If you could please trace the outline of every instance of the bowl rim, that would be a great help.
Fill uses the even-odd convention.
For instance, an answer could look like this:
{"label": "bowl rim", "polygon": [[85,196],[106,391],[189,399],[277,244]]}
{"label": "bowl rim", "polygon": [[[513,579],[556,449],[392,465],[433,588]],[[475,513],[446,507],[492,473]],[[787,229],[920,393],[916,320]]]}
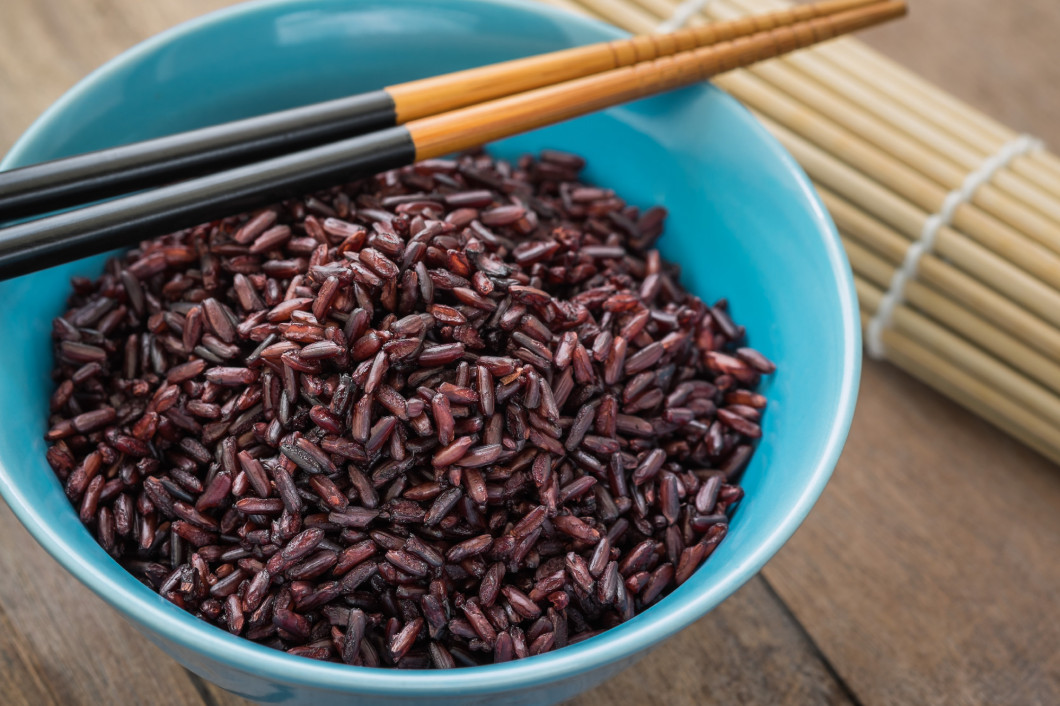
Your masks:
{"label": "bowl rim", "polygon": [[[0,494],[33,537],[68,571],[122,614],[184,649],[251,674],[266,674],[283,683],[335,690],[399,696],[466,696],[526,688],[574,676],[631,656],[679,631],[704,615],[755,575],[799,527],[821,494],[834,469],[846,439],[855,409],[861,365],[861,338],[859,310],[851,271],[833,222],[801,167],[758,121],[748,114],[750,127],[793,178],[817,228],[836,283],[842,323],[842,373],[835,415],[821,454],[807,482],[771,533],[711,588],[680,603],[656,605],[651,618],[606,639],[594,639],[527,660],[451,670],[401,670],[360,667],[299,658],[229,634],[202,620],[190,627],[158,607],[152,597],[113,580],[75,552],[19,490],[0,464]],[[13,168],[46,125],[65,111],[102,76],[137,63],[141,57],[173,41],[211,26],[274,8],[297,8],[298,0],[250,0],[188,20],[141,42],[92,71],[43,112],[18,139],[0,163],[0,170]],[[537,13],[564,23],[577,23],[618,38],[629,34],[605,23],[531,0],[448,0],[452,5],[493,5]]]}

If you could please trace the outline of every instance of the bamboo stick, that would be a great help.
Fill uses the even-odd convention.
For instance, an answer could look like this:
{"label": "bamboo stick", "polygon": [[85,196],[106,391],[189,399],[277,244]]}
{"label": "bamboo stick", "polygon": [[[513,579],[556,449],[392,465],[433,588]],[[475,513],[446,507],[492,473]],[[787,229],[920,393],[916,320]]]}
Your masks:
{"label": "bamboo stick", "polygon": [[[796,101],[759,79],[762,67],[753,67],[744,71],[734,72],[714,78],[716,83],[752,107],[768,115],[834,155],[842,155],[846,162],[888,186],[894,191],[930,213],[940,211],[948,191],[907,166],[832,122],[831,115],[816,111]],[[1050,249],[1029,239],[1024,235],[1040,235],[1036,232],[1024,234],[968,204],[964,204],[955,212],[954,223],[963,232],[1045,282],[1060,282],[1060,238],[1039,236],[1056,249]],[[613,0],[594,0],[595,9],[626,7],[624,3]],[[629,27],[636,31],[651,31],[653,20],[641,18]],[[720,19],[731,19],[734,15],[731,10],[726,14],[718,14],[717,5],[713,3],[707,7]]]}
{"label": "bamboo stick", "polygon": [[[906,305],[896,307],[893,330],[903,334],[948,361],[950,365],[958,368],[996,389],[1004,391],[1007,397],[1034,411],[1038,418],[1049,423],[1049,435],[1042,435],[1060,450],[1060,398],[997,360]],[[882,292],[862,278],[855,275],[855,283],[863,311],[874,314],[882,296]]]}
{"label": "bamboo stick", "polygon": [[[769,72],[774,72],[774,80],[777,85],[786,89],[791,90],[791,82],[793,77],[790,72],[786,74],[781,74],[778,78],[775,69],[782,61],[797,58],[794,56],[778,60],[770,61],[751,70],[756,73]],[[836,113],[843,113],[846,108],[842,103],[835,101],[830,101],[828,96],[819,91],[809,94],[809,96],[803,94],[803,98],[808,98],[815,106],[820,103],[825,103],[828,109],[822,111],[830,118],[834,117]],[[1033,232],[1032,228],[1037,225],[1042,227],[1042,223],[1035,224],[1034,220],[1023,219],[1025,212],[1021,211],[1018,206],[1010,202],[1006,206],[1010,215],[1014,213],[1022,226],[1026,227],[1031,226],[1030,230]],[[951,171],[947,174],[940,178],[950,189],[958,187],[962,177],[959,173],[955,173]],[[1041,277],[1047,281],[1056,281],[1052,276],[1055,263],[1051,263],[1048,267],[1030,268],[1034,271]],[[730,76],[724,76],[719,78],[719,83],[727,82],[726,88],[731,87],[727,84],[733,84],[740,82],[745,84],[744,89],[752,88],[753,84],[743,80],[742,76],[734,79]],[[653,3],[657,12],[662,5],[668,5],[672,8],[676,3],[676,0],[636,0],[642,4]],[[814,52],[819,53],[827,50],[834,46],[836,42],[830,42],[829,45],[818,47],[808,52],[800,52],[798,56],[804,56],[809,55]],[[978,217],[974,213],[970,214],[964,214],[972,219],[972,223],[987,227],[991,225],[983,219]],[[1057,245],[1055,228],[1051,226],[1045,226],[1049,233],[1048,242],[1055,247]],[[986,189],[981,189],[977,194],[982,197],[991,198],[997,195]],[[1028,263],[1030,258],[1034,257],[1034,250],[1030,249],[1023,253],[1025,259],[1020,262]],[[955,218],[957,225],[968,225],[968,218],[963,218],[959,217]],[[914,193],[921,191],[923,186],[922,180],[920,183],[914,183],[914,187],[911,188]],[[863,172],[878,176],[880,172],[863,169]],[[818,124],[824,121],[824,116],[816,115]],[[721,3],[714,3],[709,6],[714,9],[722,5]],[[804,123],[798,121],[794,121],[788,124],[801,125]],[[933,197],[937,200],[942,195],[936,192]],[[786,5],[789,3],[772,3],[776,6],[781,6]],[[721,17],[730,18],[733,16],[730,12],[728,15],[721,15]],[[871,119],[866,116],[861,116],[866,122]],[[908,190],[902,194],[908,196],[912,192]],[[992,230],[986,231],[993,234],[996,238],[997,234]],[[897,145],[891,142],[890,146],[894,149]],[[795,104],[789,104],[789,107],[795,108]],[[906,174],[902,175],[907,178],[912,175]],[[921,199],[920,204],[923,208],[924,203]],[[929,207],[928,210],[936,210]],[[1006,244],[1000,243],[998,244],[1003,246]],[[1012,206],[1016,207],[1013,212]],[[748,73],[746,72],[739,72],[742,74]],[[837,151],[832,151],[833,155]],[[924,163],[920,163],[922,168]],[[992,242],[997,243],[996,239]],[[803,119],[807,118],[803,115]]]}
{"label": "bamboo stick", "polygon": [[[913,172],[929,179],[942,189],[936,190],[932,197],[941,201],[947,192],[961,187],[968,172],[951,160],[939,157],[877,118],[820,86],[781,60],[762,64],[751,72],[803,104],[812,107],[818,115],[828,117],[838,127],[875,148]],[[1032,238],[1056,253],[1060,253],[1060,226],[1031,210],[1024,204],[992,185],[986,184],[976,190],[971,202],[1000,222]],[[910,189],[918,188],[916,184],[909,184]]]}
{"label": "bamboo stick", "polygon": [[[949,132],[927,122],[900,104],[875,91],[877,84],[855,79],[837,67],[830,58],[834,53],[832,45],[823,45],[817,49],[796,53],[779,61],[801,73],[804,78],[818,83],[836,96],[841,96],[860,108],[868,115],[889,126],[916,143],[917,147],[936,159],[943,160],[949,168],[957,170],[956,177],[950,172],[945,185],[951,189],[963,179],[964,175],[977,169],[991,153],[969,147]],[[1060,179],[1049,179],[1045,189],[1041,180],[1033,181],[1009,169],[1000,171],[992,181],[994,187],[1051,220],[1052,224],[1060,224],[1060,203],[1054,196],[1060,189]],[[730,0],[733,5],[747,11],[761,12],[768,8],[774,10],[785,5],[771,0]],[[654,0],[669,5],[673,0]]]}
{"label": "bamboo stick", "polygon": [[[925,119],[961,138],[972,147],[982,150],[984,155],[995,153],[1006,143],[1019,136],[1016,132],[1003,127],[1000,131],[991,130],[988,123],[978,121],[986,116],[926,83],[919,77],[860,43],[843,43],[843,48],[850,48],[847,67],[850,72],[865,71],[880,77],[880,88],[887,91],[893,99],[901,100]],[[1054,183],[1060,179],[1060,169],[1055,162],[1056,158],[1048,153],[1039,152],[1019,158],[1012,163],[1012,169],[1034,181]]]}
{"label": "bamboo stick", "polygon": [[[652,15],[648,18],[653,22],[658,22],[660,18],[669,18],[680,4],[682,4],[683,0],[677,0],[676,4],[667,0],[631,0],[633,4],[638,5]],[[691,24],[686,22],[685,27]]]}
{"label": "bamboo stick", "polygon": [[[962,267],[974,273],[995,288],[1011,296],[1021,304],[1060,326],[1060,293],[1040,280],[1026,275],[1006,262],[1014,251],[1019,261],[1047,281],[1057,282],[1056,259],[1052,254],[1018,236],[1012,239],[1013,231],[1001,225],[1000,234],[989,229],[979,234],[1005,258],[991,258],[971,243],[959,244],[964,239],[953,229],[942,229],[937,246],[941,255],[960,258]],[[766,124],[781,140],[814,178],[828,185],[913,238],[919,237],[931,205],[919,209],[865,178],[859,171],[848,168],[833,156],[848,144],[839,138],[836,150],[807,149],[810,145],[773,121],[765,120]],[[739,97],[744,97],[755,91],[766,100],[777,93],[758,82],[745,71],[738,71],[714,78],[715,82]],[[648,32],[652,27],[652,21],[642,18],[628,29]],[[602,10],[625,4],[615,0],[597,0],[595,7]],[[788,99],[787,106],[797,113],[801,106]],[[917,174],[907,175],[922,186],[925,180]],[[803,120],[812,120],[821,116],[802,115]],[[945,196],[936,190],[936,202]],[[869,168],[866,173],[877,174]],[[1041,256],[1044,260],[1035,262]]]}
{"label": "bamboo stick", "polygon": [[[635,34],[651,34],[665,17],[653,14],[642,7],[636,7],[623,0],[570,0],[582,8],[593,12],[604,20]],[[548,4],[552,0],[542,0]]]}
{"label": "bamboo stick", "polygon": [[[742,101],[816,145],[887,187],[893,192],[929,213],[940,212],[948,192],[921,174],[835,124],[826,116],[776,91],[754,73],[746,71],[719,77],[718,83]],[[964,203],[954,213],[953,223],[960,231],[1045,282],[1060,282],[1060,255],[986,213],[974,205]]]}
{"label": "bamboo stick", "polygon": [[637,34],[650,34],[654,29],[658,20],[643,9],[628,3],[618,2],[614,0],[573,0],[578,4],[598,15],[606,21],[628,29],[632,27],[639,28],[633,31]]}
{"label": "bamboo stick", "polygon": [[[905,299],[910,306],[934,320],[938,325],[948,327],[1023,374],[1040,382],[1055,392],[1060,393],[1060,364],[1031,348],[957,301],[916,280],[906,283]],[[858,277],[874,286],[873,294],[876,303],[889,285],[896,268],[844,234],[843,243]]]}
{"label": "bamboo stick", "polygon": [[[871,88],[883,92],[890,101],[918,115],[921,119],[964,141],[969,148],[981,152],[983,158],[995,153],[1006,143],[1016,138],[1018,134],[986,115],[951,96],[896,62],[856,40],[840,39],[818,49],[814,54],[833,60],[836,68],[849,73],[854,80],[863,80],[863,76],[872,76]],[[1060,160],[1047,152],[1018,158],[1011,164],[1012,169],[1035,183],[1048,183],[1048,191],[1055,192],[1060,184]],[[785,0],[753,0],[755,7],[781,8],[793,4]],[[663,0],[675,4],[680,0]]]}
{"label": "bamboo stick", "polygon": [[[910,102],[920,105],[926,119],[937,122],[943,126],[954,125],[958,134],[964,134],[969,144],[982,146],[989,150],[995,150],[1005,143],[1017,137],[1017,133],[939,89],[898,63],[860,43],[851,42],[843,44],[847,55],[861,65],[870,67],[883,74],[895,84],[895,90],[905,92]],[[1050,169],[1043,165],[1042,169]]]}
{"label": "bamboo stick", "polygon": [[[813,179],[839,194],[879,220],[914,240],[919,238],[928,214],[837,159],[769,119],[761,118],[764,124],[793,155]],[[1060,327],[1060,292],[1022,271],[1003,258],[965,237],[952,228],[944,227],[939,231],[935,246],[935,251],[992,288],[1007,295],[1020,305]]]}
{"label": "bamboo stick", "polygon": [[[899,106],[915,115],[925,124],[930,124],[950,135],[964,141],[966,147],[979,153],[981,160],[995,153],[1007,142],[1017,137],[1016,133],[997,124],[991,119],[954,99],[893,61],[853,39],[838,39],[802,55],[824,58],[855,81],[862,81],[865,75],[871,75],[874,81],[863,85],[879,92],[890,104]],[[1046,193],[1060,191],[1060,162],[1051,157],[1053,164],[1040,164],[1032,156],[1022,156],[1013,161],[1009,168],[1024,179],[1024,183],[1044,185]],[[792,6],[784,0],[733,0],[741,3],[754,2],[756,7],[782,8]],[[681,0],[652,0],[675,8]],[[706,11],[716,17],[715,3],[710,3]]]}
{"label": "bamboo stick", "polygon": [[[883,332],[883,341],[889,359],[897,366],[1008,433],[1055,462],[1060,463],[1060,444],[1054,439],[1055,431],[1042,419],[1011,400],[1004,392],[992,387],[957,367],[941,356],[898,331],[888,330]],[[862,309],[862,325],[866,325],[871,315]]]}
{"label": "bamboo stick", "polygon": [[[1060,462],[1060,446],[1056,426],[1012,399],[1007,393],[954,364],[948,355],[942,355],[897,328],[882,333],[888,359],[905,370],[1048,457]],[[1013,302],[1008,302],[989,287],[932,254],[920,261],[920,276],[938,278],[958,297],[969,292],[993,304],[988,308],[998,320],[1006,320],[1003,311],[1013,315],[1008,327],[1033,339],[1037,329],[1050,332],[1045,338],[1055,338],[1055,330]],[[1003,293],[1007,289],[1027,295],[1027,303],[1043,312],[1046,307],[1035,304],[1034,291],[1053,299],[1055,292],[969,240],[953,229],[943,229],[938,238],[938,252],[957,250],[964,265],[977,275],[993,275]],[[905,220],[909,237],[918,237],[925,213],[813,145],[802,141],[835,174],[855,175],[861,179],[860,191],[878,197],[876,206],[901,204],[903,213],[897,220]],[[849,209],[860,216],[860,225],[872,224],[868,229],[891,236],[873,243],[901,259],[909,241],[875,217],[859,210],[860,204]],[[822,53],[839,45],[859,47],[854,41],[832,41],[812,51]],[[625,28],[635,32],[648,32],[651,20],[641,18],[640,24]],[[975,354],[974,346],[957,337],[947,343],[954,342]],[[1045,173],[1046,167],[1036,162],[1025,174]],[[660,0],[636,0],[640,5],[658,9]],[[871,314],[863,309],[862,320],[866,325]],[[1008,138],[995,135],[998,148]],[[912,298],[923,294],[914,284]],[[721,84],[729,77],[725,76],[715,82]],[[903,313],[898,316],[905,322],[908,315]],[[862,290],[869,285],[861,279]],[[937,325],[927,319],[922,319],[931,326]],[[1031,161],[1026,157],[1016,163]],[[903,312],[913,311],[903,305]],[[895,238],[906,242],[898,245]],[[983,357],[978,360],[987,365]]]}
{"label": "bamboo stick", "polygon": [[[962,302],[995,326],[1052,360],[1060,360],[1060,330],[1032,314],[934,254],[928,253],[920,261],[916,276],[953,299]],[[886,282],[877,282],[882,285],[889,284],[896,265],[901,263],[910,242],[897,232],[871,217],[825,187],[817,184],[818,192],[845,238],[863,246],[888,263],[889,267]],[[851,253],[852,268],[858,273],[865,270]]]}
{"label": "bamboo stick", "polygon": [[[921,146],[888,127],[869,112],[852,110],[857,101],[847,104],[838,96],[849,97],[849,92],[859,96],[874,111],[902,116],[905,126],[924,124],[910,119],[889,101],[872,98],[870,90],[862,90],[863,83],[839,78],[820,57],[835,48],[836,42],[830,43],[759,65],[753,71],[765,76],[779,89],[801,98],[805,104],[823,107],[820,112],[865,136],[879,146],[888,146],[893,154],[904,157],[905,162],[931,176],[941,185],[951,190],[960,187],[967,172],[978,167],[985,156],[963,146],[938,128],[920,132]],[[976,194],[976,201],[1014,226],[1032,234],[1038,234],[1055,250],[1060,244],[1060,202],[1021,177],[1003,172],[994,179],[996,185],[1008,187],[1007,196],[991,185],[982,186]],[[767,0],[725,0],[746,9],[750,6],[757,11],[790,7],[790,3]],[[640,4],[658,13],[672,12],[681,0],[635,0]],[[829,94],[811,84],[823,76],[832,78],[839,91]],[[710,6],[714,16],[729,19],[741,16],[739,12],[721,10],[726,4],[716,2]],[[1038,207],[1038,215],[1028,213],[1009,197],[1021,196],[1024,206]],[[802,66],[807,70],[796,76],[784,67]],[[1042,220],[1042,215],[1053,217],[1052,221]],[[931,149],[929,145],[940,145],[943,149]],[[691,26],[700,23],[694,19]]]}

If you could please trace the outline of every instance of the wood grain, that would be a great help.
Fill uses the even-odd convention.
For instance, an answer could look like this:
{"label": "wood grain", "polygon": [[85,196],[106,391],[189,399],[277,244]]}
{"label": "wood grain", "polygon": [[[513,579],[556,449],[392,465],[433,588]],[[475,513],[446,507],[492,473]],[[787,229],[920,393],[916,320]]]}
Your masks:
{"label": "wood grain", "polygon": [[43,677],[43,672],[33,648],[11,623],[6,612],[0,610],[0,632],[4,637],[0,641],[0,682],[7,686],[7,695],[15,706],[58,703],[57,697]]}
{"label": "wood grain", "polygon": [[634,667],[608,683],[571,701],[568,706],[612,706],[616,704],[647,706],[738,704],[763,704],[799,706],[810,704],[846,705],[855,703],[804,632],[802,626],[793,619],[767,582],[759,575],[704,618],[657,648]]}
{"label": "wood grain", "polygon": [[[889,366],[868,363],[851,438],[831,484],[802,528],[762,573],[710,615],[663,645],[616,680],[574,700],[577,706],[623,703],[674,704],[770,703],[805,704],[1060,704],[1060,491],[1060,469]],[[4,704],[154,704],[233,706],[245,703],[189,675],[116,617],[112,611],[68,575],[33,542],[5,507],[0,506],[0,676]],[[987,0],[918,0],[908,21],[868,33],[869,41],[1011,124],[1060,145],[1060,83],[1053,39],[1060,30],[1060,7],[1052,0],[998,3]],[[0,25],[0,150],[5,150],[37,114],[92,68],[136,42],[175,23],[229,3],[222,0],[5,0]]]}
{"label": "wood grain", "polygon": [[762,572],[859,699],[867,704],[1060,704],[1060,561],[1060,470],[891,367],[872,365],[866,367],[854,429],[836,474],[810,518]]}
{"label": "wood grain", "polygon": [[198,687],[189,674],[157,649],[86,588],[75,580],[40,548],[5,506],[0,514],[0,535],[3,545],[0,557],[0,681],[6,685],[19,685],[18,694],[30,704],[122,704],[139,702],[180,706],[202,702]]}

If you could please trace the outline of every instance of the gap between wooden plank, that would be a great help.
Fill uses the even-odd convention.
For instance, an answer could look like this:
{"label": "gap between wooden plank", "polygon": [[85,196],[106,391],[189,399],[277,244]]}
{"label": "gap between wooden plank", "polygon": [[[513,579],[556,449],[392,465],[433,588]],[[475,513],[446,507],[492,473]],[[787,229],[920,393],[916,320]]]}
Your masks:
{"label": "gap between wooden plank", "polygon": [[802,528],[763,571],[765,577],[852,691],[868,704],[929,703],[1060,703],[1060,560],[1060,470],[1039,456],[891,367],[868,363],[851,439],[831,484]]}
{"label": "gap between wooden plank", "polygon": [[769,594],[775,601],[786,617],[799,631],[802,637],[811,648],[813,653],[821,663],[829,675],[839,685],[847,699],[855,706],[863,706],[863,703],[847,682],[839,673],[804,626],[793,613],[789,607],[775,590],[767,578],[760,574],[759,578]]}
{"label": "gap between wooden plank", "polygon": [[620,703],[654,706],[677,704],[695,704],[701,706],[738,703],[801,706],[805,704],[827,704],[855,706],[859,703],[837,679],[788,610],[759,576],[754,578],[704,618],[654,649],[641,661],[610,681],[570,701],[568,706],[609,706]]}

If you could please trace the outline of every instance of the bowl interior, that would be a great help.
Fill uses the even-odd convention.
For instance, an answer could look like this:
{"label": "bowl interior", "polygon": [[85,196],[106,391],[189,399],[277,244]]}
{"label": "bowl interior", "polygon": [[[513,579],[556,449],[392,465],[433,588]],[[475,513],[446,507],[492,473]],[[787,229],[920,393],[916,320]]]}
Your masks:
{"label": "bowl interior", "polygon": [[[718,90],[706,85],[642,101],[500,142],[491,151],[507,158],[549,147],[580,153],[589,159],[588,178],[639,205],[663,204],[672,212],[660,247],[666,257],[682,265],[684,285],[707,300],[728,296],[735,319],[748,328],[751,344],[779,363],[779,370],[763,387],[770,400],[759,448],[743,479],[746,495],[725,541],[702,570],[658,606],[606,634],[555,654],[512,664],[443,673],[405,674],[308,662],[238,639],[195,619],[152,593],[112,561],[83,529],[44,459],[51,361],[50,320],[63,310],[70,275],[99,273],[103,257],[91,258],[0,284],[0,327],[7,335],[0,352],[0,396],[6,409],[0,431],[0,492],[37,539],[77,577],[156,637],[203,655],[206,661],[269,675],[270,680],[397,694],[488,691],[572,674],[633,653],[692,622],[749,579],[795,530],[830,476],[850,422],[860,361],[857,310],[850,274],[833,227],[800,169],[742,107]],[[280,0],[239,6],[178,27],[126,53],[87,78],[42,117],[7,156],[5,168],[370,89],[417,77],[621,36],[614,28],[529,3],[473,0]]]}

